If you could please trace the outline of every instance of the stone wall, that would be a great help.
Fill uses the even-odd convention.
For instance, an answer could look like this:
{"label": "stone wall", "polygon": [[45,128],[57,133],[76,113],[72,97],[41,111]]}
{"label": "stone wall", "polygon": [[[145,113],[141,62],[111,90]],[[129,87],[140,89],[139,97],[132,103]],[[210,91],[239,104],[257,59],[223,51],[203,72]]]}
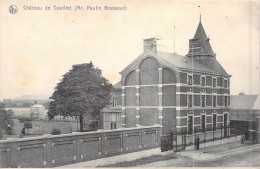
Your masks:
{"label": "stone wall", "polygon": [[158,126],[152,126],[133,128],[118,129],[110,131],[100,131],[59,135],[45,135],[40,137],[5,140],[0,141],[0,167],[6,168],[11,167],[11,168],[22,167],[53,167],[98,159],[135,152],[152,149],[160,147],[161,126],[157,125]]}

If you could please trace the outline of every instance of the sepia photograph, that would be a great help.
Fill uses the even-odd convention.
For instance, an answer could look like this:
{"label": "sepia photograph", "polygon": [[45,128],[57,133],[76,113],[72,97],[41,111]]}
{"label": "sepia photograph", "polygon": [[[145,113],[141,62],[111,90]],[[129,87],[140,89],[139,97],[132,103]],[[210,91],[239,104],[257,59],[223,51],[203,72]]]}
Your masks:
{"label": "sepia photograph", "polygon": [[260,168],[260,0],[95,0],[0,0],[0,168],[126,168],[133,167],[144,168],[165,167],[169,168],[186,167],[255,167]]}

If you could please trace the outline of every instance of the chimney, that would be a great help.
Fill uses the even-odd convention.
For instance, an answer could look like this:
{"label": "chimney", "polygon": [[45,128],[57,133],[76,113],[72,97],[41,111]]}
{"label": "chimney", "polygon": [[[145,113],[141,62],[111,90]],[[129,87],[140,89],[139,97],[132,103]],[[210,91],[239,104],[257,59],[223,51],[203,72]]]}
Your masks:
{"label": "chimney", "polygon": [[151,51],[157,52],[157,40],[160,40],[156,38],[148,38],[150,39],[146,39],[142,40],[144,41],[144,52],[148,50],[153,50]]}

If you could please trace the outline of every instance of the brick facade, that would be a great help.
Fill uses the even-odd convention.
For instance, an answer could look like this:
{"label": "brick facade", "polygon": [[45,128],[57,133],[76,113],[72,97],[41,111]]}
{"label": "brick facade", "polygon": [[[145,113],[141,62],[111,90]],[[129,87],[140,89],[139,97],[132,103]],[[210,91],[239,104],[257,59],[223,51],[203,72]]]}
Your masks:
{"label": "brick facade", "polygon": [[[202,128],[202,115],[205,120],[205,128],[213,127],[213,123],[219,126],[224,125],[224,121],[228,124],[230,118],[224,119],[225,114],[229,114],[230,96],[229,80],[230,76],[225,71],[217,61],[215,56],[211,50],[209,53],[202,53],[195,56],[191,52],[186,56],[181,56],[173,54],[160,52],[155,48],[148,49],[146,44],[146,47],[141,55],[121,72],[122,98],[122,127],[129,127],[144,126],[156,124],[163,125],[162,134],[168,134],[172,131],[193,131]],[[203,29],[201,22],[198,29]],[[196,37],[201,37],[196,32]],[[152,39],[149,39],[149,43],[152,43]],[[195,40],[196,43],[202,42]]]}

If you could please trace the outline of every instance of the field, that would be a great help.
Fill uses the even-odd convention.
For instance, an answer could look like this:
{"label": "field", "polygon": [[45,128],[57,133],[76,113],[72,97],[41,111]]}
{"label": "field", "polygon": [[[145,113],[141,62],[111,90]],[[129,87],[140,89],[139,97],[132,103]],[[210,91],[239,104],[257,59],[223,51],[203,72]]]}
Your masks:
{"label": "field", "polygon": [[[26,136],[24,137],[32,137],[39,136],[45,134],[50,134],[51,130],[55,128],[56,128],[60,129],[62,134],[74,132],[78,131],[77,130],[77,123],[75,122],[53,121],[44,120],[40,121],[31,121],[32,123],[32,129],[26,130]],[[14,119],[14,134],[12,135],[4,135],[3,139],[10,138],[17,138],[20,136],[24,123],[19,121],[18,119]],[[78,126],[79,128],[79,123]]]}

